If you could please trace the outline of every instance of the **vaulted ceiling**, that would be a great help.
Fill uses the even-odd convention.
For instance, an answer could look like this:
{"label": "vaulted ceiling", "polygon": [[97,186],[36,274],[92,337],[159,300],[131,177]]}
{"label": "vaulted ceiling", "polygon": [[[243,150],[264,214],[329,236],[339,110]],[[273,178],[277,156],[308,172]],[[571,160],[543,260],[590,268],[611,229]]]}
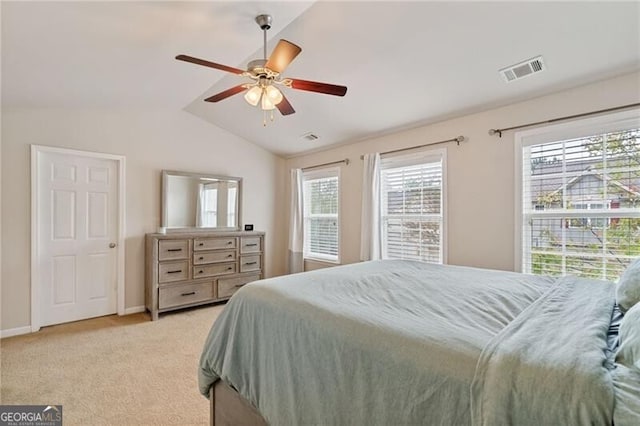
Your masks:
{"label": "vaulted ceiling", "polygon": [[[640,2],[628,2],[260,2],[5,2],[0,3],[2,19],[2,103],[3,107],[50,108],[184,108],[188,112],[281,155],[292,155],[506,104],[640,69]],[[203,102],[204,98],[245,81],[242,77],[174,60],[177,54],[186,54],[244,69],[248,61],[262,57],[262,34],[253,18],[260,13],[270,13],[274,20],[269,35],[269,51],[281,37],[302,46],[302,52],[286,71],[285,76],[346,85],[350,89],[344,98],[287,89],[283,89],[297,113],[283,118],[276,112],[275,120],[263,127],[261,110],[248,105],[240,94],[215,104]],[[542,54],[547,70],[507,84],[497,70]],[[312,142],[301,137],[310,131],[320,138]]]}

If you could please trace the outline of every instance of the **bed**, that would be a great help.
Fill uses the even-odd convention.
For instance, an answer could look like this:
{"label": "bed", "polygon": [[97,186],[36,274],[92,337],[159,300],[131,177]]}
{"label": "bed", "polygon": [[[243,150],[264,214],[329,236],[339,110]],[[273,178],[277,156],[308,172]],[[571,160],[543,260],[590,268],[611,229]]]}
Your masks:
{"label": "bed", "polygon": [[615,341],[615,286],[609,282],[571,277],[554,278],[464,267],[436,265],[413,261],[391,260],[360,263],[259,281],[243,287],[232,298],[208,334],[202,354],[198,378],[201,393],[211,399],[211,424],[262,424],[285,425],[318,424],[388,425],[415,424],[531,425],[550,424],[612,424],[616,413],[615,425],[633,424],[640,395],[640,375],[632,369],[621,369],[614,363]]}

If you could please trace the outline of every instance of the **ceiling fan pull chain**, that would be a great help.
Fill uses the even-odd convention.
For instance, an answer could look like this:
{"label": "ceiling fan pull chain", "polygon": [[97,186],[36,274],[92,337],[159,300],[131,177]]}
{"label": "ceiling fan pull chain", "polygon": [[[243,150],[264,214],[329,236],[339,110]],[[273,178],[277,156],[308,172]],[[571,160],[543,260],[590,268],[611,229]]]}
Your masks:
{"label": "ceiling fan pull chain", "polygon": [[266,110],[263,110],[263,127],[266,127]]}

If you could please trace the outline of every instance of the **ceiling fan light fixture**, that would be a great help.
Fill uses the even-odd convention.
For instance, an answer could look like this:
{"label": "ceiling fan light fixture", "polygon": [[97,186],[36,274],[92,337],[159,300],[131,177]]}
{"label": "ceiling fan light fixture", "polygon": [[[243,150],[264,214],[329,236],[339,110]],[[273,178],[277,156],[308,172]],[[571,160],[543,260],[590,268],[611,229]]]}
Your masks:
{"label": "ceiling fan light fixture", "polygon": [[257,106],[260,101],[262,94],[262,90],[263,89],[258,86],[253,86],[244,96],[245,100],[251,105],[253,106]]}
{"label": "ceiling fan light fixture", "polygon": [[283,95],[280,90],[276,87],[272,85],[270,85],[265,88],[265,92],[266,96],[273,105],[277,105],[278,104],[282,101],[283,97]]}
{"label": "ceiling fan light fixture", "polygon": [[261,108],[262,110],[267,111],[275,109],[275,105],[272,100],[269,99],[269,96],[265,95],[263,95],[261,99]]}

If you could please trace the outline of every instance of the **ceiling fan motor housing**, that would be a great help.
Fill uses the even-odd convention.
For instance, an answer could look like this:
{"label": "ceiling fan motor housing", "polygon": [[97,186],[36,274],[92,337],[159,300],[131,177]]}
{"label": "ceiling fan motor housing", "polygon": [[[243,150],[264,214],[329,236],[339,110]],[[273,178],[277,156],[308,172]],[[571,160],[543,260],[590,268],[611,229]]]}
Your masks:
{"label": "ceiling fan motor housing", "polygon": [[267,60],[263,59],[257,59],[249,62],[247,67],[249,72],[257,76],[261,75],[262,74],[266,74],[265,67]]}

